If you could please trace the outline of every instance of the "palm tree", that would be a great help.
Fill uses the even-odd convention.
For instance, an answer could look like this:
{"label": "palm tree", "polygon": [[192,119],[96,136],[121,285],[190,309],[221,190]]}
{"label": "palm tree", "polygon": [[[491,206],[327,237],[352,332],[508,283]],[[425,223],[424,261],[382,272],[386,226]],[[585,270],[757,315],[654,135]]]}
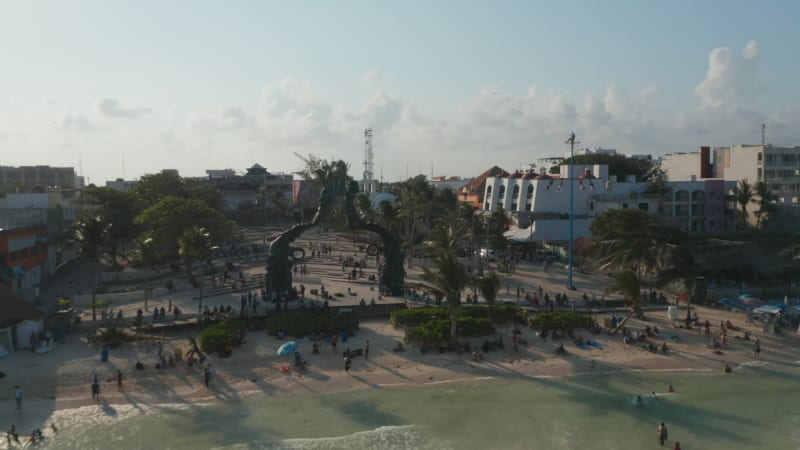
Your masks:
{"label": "palm tree", "polygon": [[[639,209],[609,210],[594,220],[590,228],[592,235],[599,240],[601,254],[600,265],[601,269],[620,269],[624,271],[631,271],[637,279],[637,284],[644,274],[655,274],[665,267],[667,261],[674,250],[686,237],[672,228],[660,225],[655,217]],[[643,313],[640,307],[636,310],[637,318],[643,318]]]}
{"label": "palm tree", "polygon": [[738,183],[735,199],[740,206],[740,228],[746,228],[748,221],[748,214],[747,207],[753,200],[754,191],[747,179],[741,179]]}
{"label": "palm tree", "polygon": [[591,225],[591,234],[600,240],[601,260],[601,269],[626,268],[633,268],[637,273],[646,272],[657,269],[659,258],[663,253],[664,244],[657,220],[651,215],[639,209],[620,209],[608,211],[597,218]]}
{"label": "palm tree", "polygon": [[[94,263],[99,264],[103,256],[108,253],[110,226],[102,216],[98,215],[86,216],[76,222],[74,233],[74,241],[78,248],[80,255]],[[96,282],[93,282],[91,287],[92,291],[92,320],[96,322],[96,312],[97,304],[95,300],[96,290]]]}
{"label": "palm tree", "polygon": [[496,272],[490,271],[479,277],[475,281],[478,288],[489,306],[490,315],[491,315],[491,311],[501,287],[501,280],[499,276]]}
{"label": "palm tree", "polygon": [[[479,242],[485,234],[483,230],[483,222],[476,217],[475,210],[476,209],[473,205],[466,203],[461,203],[456,212],[456,218],[463,224],[464,234],[464,238],[469,242],[472,252],[469,256],[471,262],[478,253]],[[483,276],[483,265],[482,258],[477,258],[478,266],[478,276]]]}
{"label": "palm tree", "polygon": [[626,302],[632,307],[634,312],[638,317],[643,315],[642,310],[640,289],[641,287],[638,275],[632,271],[628,270],[618,273],[614,277],[614,281],[606,290],[606,292],[621,292]]}
{"label": "palm tree", "polygon": [[191,268],[192,262],[196,260],[200,262],[200,294],[199,299],[198,314],[202,314],[203,286],[204,270],[205,260],[209,257],[216,251],[217,247],[213,246],[210,234],[204,228],[195,226],[185,232],[179,240],[179,254],[186,257],[187,269],[187,274],[191,275]]}
{"label": "palm tree", "polygon": [[450,331],[451,341],[455,343],[457,336],[457,321],[462,290],[469,284],[470,277],[464,265],[459,261],[455,251],[457,239],[457,231],[451,227],[440,227],[434,235],[435,239],[428,244],[435,249],[436,256],[433,263],[437,266],[435,271],[423,267],[423,272],[420,276],[429,290],[438,298],[442,298],[446,300],[450,315],[451,327]]}
{"label": "palm tree", "polygon": [[756,228],[765,227],[771,218],[772,219],[776,211],[775,203],[778,199],[777,195],[773,194],[766,182],[760,181],[754,185],[753,191],[755,197],[757,197],[756,203],[758,204],[759,208],[755,213],[757,219]]}
{"label": "palm tree", "polygon": [[276,219],[280,220],[284,220],[286,218],[286,214],[288,210],[289,201],[286,198],[283,191],[277,190],[273,190],[266,194],[266,202],[271,203],[272,208],[275,212]]}

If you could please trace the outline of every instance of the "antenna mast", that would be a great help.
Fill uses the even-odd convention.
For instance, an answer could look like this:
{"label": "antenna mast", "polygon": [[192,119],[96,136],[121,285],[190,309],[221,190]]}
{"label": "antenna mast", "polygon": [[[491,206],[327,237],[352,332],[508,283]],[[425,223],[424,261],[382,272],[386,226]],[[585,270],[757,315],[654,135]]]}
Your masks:
{"label": "antenna mast", "polygon": [[365,144],[365,151],[364,168],[363,179],[366,181],[370,181],[374,179],[373,170],[373,153],[372,138],[373,136],[371,127],[364,130]]}
{"label": "antenna mast", "polygon": [[761,126],[761,144],[762,146],[766,145],[766,134],[765,136],[766,130],[766,126],[767,125],[763,124]]}

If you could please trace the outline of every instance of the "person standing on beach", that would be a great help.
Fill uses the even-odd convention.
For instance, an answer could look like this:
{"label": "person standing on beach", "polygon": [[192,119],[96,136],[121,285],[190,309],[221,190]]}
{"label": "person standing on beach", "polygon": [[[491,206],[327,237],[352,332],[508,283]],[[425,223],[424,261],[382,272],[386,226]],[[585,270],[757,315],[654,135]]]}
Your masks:
{"label": "person standing on beach", "polygon": [[208,367],[204,368],[204,382],[207,389],[210,389],[210,385],[212,376],[210,369]]}
{"label": "person standing on beach", "polygon": [[331,339],[331,344],[335,355],[337,347],[337,342],[338,336],[335,334],[334,334]]}
{"label": "person standing on beach", "polygon": [[21,410],[22,408],[22,389],[18,386],[20,385],[15,385],[14,388],[14,392],[16,404],[16,410]]}
{"label": "person standing on beach", "polygon": [[364,351],[365,362],[366,361],[368,361],[369,351],[369,340],[366,340]]}
{"label": "person standing on beach", "polygon": [[660,444],[662,447],[667,439],[668,435],[668,433],[667,428],[664,423],[665,422],[661,422],[657,429],[658,439]]}
{"label": "person standing on beach", "polygon": [[163,349],[163,343],[160,341],[158,341],[157,346],[158,351],[158,355],[159,361],[162,357]]}
{"label": "person standing on beach", "polygon": [[754,357],[759,357],[760,355],[761,350],[760,345],[760,340],[758,337],[755,342],[754,355]]}
{"label": "person standing on beach", "polygon": [[11,444],[12,438],[15,443],[19,444],[20,443],[18,434],[16,431],[15,426],[16,425],[12,424],[10,429],[7,434],[8,446],[11,447]]}
{"label": "person standing on beach", "polygon": [[349,373],[350,367],[351,369],[352,360],[348,353],[347,355],[346,353],[344,360],[345,362],[345,369],[346,373]]}
{"label": "person standing on beach", "polygon": [[122,373],[118,368],[116,375],[116,379],[117,383],[118,391],[123,391],[123,377]]}

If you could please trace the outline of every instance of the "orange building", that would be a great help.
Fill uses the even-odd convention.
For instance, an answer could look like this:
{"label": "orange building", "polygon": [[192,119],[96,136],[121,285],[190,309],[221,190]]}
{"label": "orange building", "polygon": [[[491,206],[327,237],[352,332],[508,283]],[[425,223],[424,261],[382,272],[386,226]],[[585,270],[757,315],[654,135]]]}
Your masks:
{"label": "orange building", "polygon": [[486,181],[487,177],[493,177],[502,175],[504,176],[508,176],[507,172],[497,166],[493,166],[463,186],[457,197],[458,201],[471,204],[474,208],[483,209],[483,204]]}
{"label": "orange building", "polygon": [[31,226],[7,230],[0,230],[0,283],[14,291],[22,292],[31,290],[41,284],[42,278],[46,271],[46,266],[48,259],[47,234],[47,228],[43,226]]}

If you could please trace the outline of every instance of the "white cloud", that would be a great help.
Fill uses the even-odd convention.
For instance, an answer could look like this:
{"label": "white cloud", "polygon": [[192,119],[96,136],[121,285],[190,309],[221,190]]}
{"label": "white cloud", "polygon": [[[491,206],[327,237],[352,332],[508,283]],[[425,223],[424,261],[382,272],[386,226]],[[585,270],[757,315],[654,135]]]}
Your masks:
{"label": "white cloud", "polygon": [[329,135],[332,124],[332,107],[317,97],[313,90],[309,81],[290,76],[281,81],[265,88],[258,99],[255,117],[255,122],[259,130],[268,141],[299,141],[311,139],[316,140]]}
{"label": "white cloud", "polygon": [[386,92],[380,91],[367,102],[362,109],[359,114],[352,118],[361,123],[361,127],[371,127],[378,130],[384,131],[390,129],[402,119],[405,106],[403,102],[387,94]]}
{"label": "white cloud", "polygon": [[152,111],[149,107],[143,106],[128,107],[123,105],[121,101],[117,99],[109,97],[107,97],[100,100],[97,105],[98,112],[102,115],[109,117],[115,118],[136,119],[151,113]]}
{"label": "white cloud", "polygon": [[374,69],[373,69],[366,72],[362,77],[362,81],[367,84],[371,85],[375,85],[379,84],[383,81],[384,77],[382,73]]}
{"label": "white cloud", "polygon": [[709,65],[705,79],[695,88],[694,93],[701,99],[701,103],[704,108],[737,107],[742,97],[755,89],[755,78],[761,55],[761,51],[756,41],[749,41],[739,55],[731,47],[716,48],[712,50],[709,56]]}
{"label": "white cloud", "polygon": [[236,130],[241,129],[247,126],[252,122],[250,117],[246,114],[243,108],[238,106],[231,106],[223,109],[214,115],[203,116],[193,121],[192,126],[195,131],[202,132],[212,130]]}
{"label": "white cloud", "polygon": [[61,120],[59,124],[60,128],[65,131],[89,132],[106,130],[107,128],[95,124],[88,116],[81,114],[66,114]]}

